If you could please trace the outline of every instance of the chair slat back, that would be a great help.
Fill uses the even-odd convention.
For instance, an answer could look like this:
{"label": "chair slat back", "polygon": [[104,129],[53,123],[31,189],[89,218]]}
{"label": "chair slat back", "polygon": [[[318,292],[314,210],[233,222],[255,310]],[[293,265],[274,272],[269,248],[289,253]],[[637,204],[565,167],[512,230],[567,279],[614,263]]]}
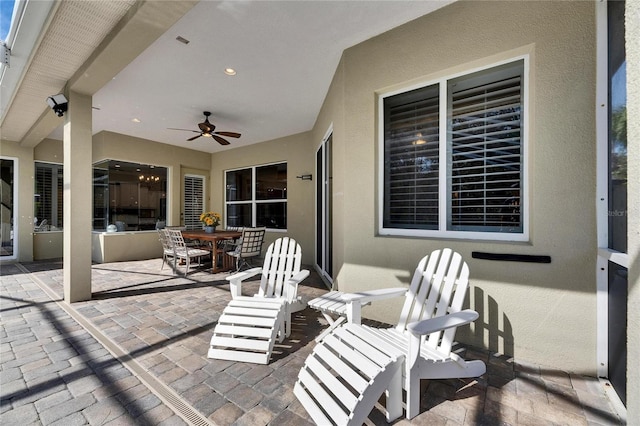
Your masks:
{"label": "chair slat back", "polygon": [[170,237],[168,234],[166,229],[162,228],[157,230],[159,235],[159,239],[162,245],[163,249],[164,250],[171,250],[173,246],[171,242]]}
{"label": "chair slat back", "polygon": [[302,251],[300,246],[294,239],[287,237],[283,237],[278,239],[269,245],[266,252],[260,286],[259,295],[263,297],[283,297],[289,301],[293,301],[297,297],[297,287],[294,291],[295,294],[288,294],[286,284],[291,277],[300,272]]}
{"label": "chair slat back", "polygon": [[167,229],[165,228],[170,238],[171,243],[175,249],[179,250],[180,249],[186,249],[186,245],[180,229]]}
{"label": "chair slat back", "polygon": [[[447,248],[442,250],[436,250],[421,260],[416,269],[410,287],[407,292],[397,329],[404,332],[408,324],[417,321],[442,316],[446,314],[460,311],[468,288],[469,271],[468,266],[460,254]],[[454,328],[441,332],[433,333],[425,338],[424,344],[445,353],[449,353],[451,349],[456,330]]]}
{"label": "chair slat back", "polygon": [[240,248],[240,257],[249,257],[258,256],[261,252],[265,234],[267,228],[244,228],[242,232],[242,242]]}

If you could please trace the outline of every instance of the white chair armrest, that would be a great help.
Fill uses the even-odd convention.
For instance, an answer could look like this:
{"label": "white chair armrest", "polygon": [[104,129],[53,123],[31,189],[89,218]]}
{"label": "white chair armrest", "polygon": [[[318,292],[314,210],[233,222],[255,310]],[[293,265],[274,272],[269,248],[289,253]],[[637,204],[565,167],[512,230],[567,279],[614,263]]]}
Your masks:
{"label": "white chair armrest", "polygon": [[468,324],[476,320],[479,316],[478,312],[468,309],[459,312],[438,317],[415,322],[408,325],[407,327],[408,331],[417,336],[427,335],[437,331],[439,331]]}
{"label": "white chair armrest", "polygon": [[257,267],[231,275],[225,279],[230,282],[230,291],[233,299],[234,298],[241,296],[241,282],[256,275],[262,273],[262,267]]}
{"label": "white chair armrest", "polygon": [[477,312],[469,309],[439,317],[415,322],[408,325],[407,329],[410,333],[409,340],[408,355],[406,361],[409,368],[413,368],[419,356],[421,349],[421,337],[432,333],[467,324],[476,320],[479,316]]}
{"label": "white chair armrest", "polygon": [[301,270],[296,274],[288,280],[287,285],[286,293],[287,299],[290,302],[294,301],[297,296],[297,285],[311,274],[308,270]]}
{"label": "white chair armrest", "polygon": [[371,302],[405,295],[408,289],[404,288],[387,288],[355,293],[347,293],[342,295],[342,299],[346,302],[346,306],[347,319],[349,323],[361,324],[361,312],[362,306]]}

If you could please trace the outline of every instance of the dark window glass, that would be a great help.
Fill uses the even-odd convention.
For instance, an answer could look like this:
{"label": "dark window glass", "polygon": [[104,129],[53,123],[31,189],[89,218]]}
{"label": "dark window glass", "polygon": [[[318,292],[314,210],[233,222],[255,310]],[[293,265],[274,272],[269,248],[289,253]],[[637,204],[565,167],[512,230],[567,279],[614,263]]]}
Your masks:
{"label": "dark window glass", "polygon": [[286,229],[286,210],[287,204],[282,202],[275,203],[260,203],[256,204],[257,213],[256,226],[264,226],[268,228],[279,229]]}
{"label": "dark window glass", "polygon": [[227,201],[244,201],[251,200],[252,196],[252,169],[242,169],[244,170],[239,170],[227,172],[226,177],[226,197]]}
{"label": "dark window glass", "polygon": [[252,227],[252,208],[251,204],[227,204],[227,226],[236,227]]}
{"label": "dark window glass", "polygon": [[609,53],[609,120],[609,248],[625,253],[627,252],[627,118],[626,95],[626,59],[624,29],[624,19],[625,1],[608,1]]}
{"label": "dark window glass", "polygon": [[258,167],[256,169],[256,200],[282,199],[287,199],[286,189],[287,191],[287,166],[285,162],[280,164]]}
{"label": "dark window glass", "polygon": [[[226,172],[226,226],[235,227],[266,227],[272,229],[286,229],[287,225],[286,211],[287,207],[287,163],[281,163],[263,166],[257,166],[245,169],[230,171]],[[270,202],[270,200],[278,200],[278,202]]]}
{"label": "dark window glass", "polygon": [[109,160],[94,166],[94,230],[105,230],[104,226],[114,224],[119,231],[155,230],[157,222],[166,221],[166,199],[167,169],[163,167]]}

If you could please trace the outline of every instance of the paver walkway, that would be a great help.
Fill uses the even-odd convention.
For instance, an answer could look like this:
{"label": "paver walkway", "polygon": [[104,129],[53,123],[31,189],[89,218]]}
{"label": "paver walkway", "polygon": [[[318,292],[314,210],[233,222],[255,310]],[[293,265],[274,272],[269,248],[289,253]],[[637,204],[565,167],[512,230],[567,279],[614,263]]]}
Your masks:
{"label": "paver walkway", "polygon": [[[92,275],[93,300],[72,304],[71,317],[41,289],[49,290],[57,300],[62,297],[62,263],[46,262],[2,267],[0,394],[2,399],[1,424],[135,424],[306,425],[311,420],[292,393],[293,385],[304,360],[314,345],[314,339],[326,325],[318,312],[307,309],[295,315],[291,337],[275,348],[272,361],[267,366],[207,359],[206,355],[211,334],[221,311],[230,298],[226,275],[199,272],[177,277],[167,267],[160,271],[161,260],[94,265]],[[476,380],[424,381],[421,414],[411,421],[399,420],[395,424],[475,425],[522,424],[612,425],[621,423],[598,380],[516,362],[508,357],[468,350],[464,357],[484,359],[489,373]],[[314,272],[298,290],[309,299],[328,291]],[[374,410],[369,419],[370,424],[386,424],[379,410]],[[243,293],[252,294],[257,283],[243,287]]]}

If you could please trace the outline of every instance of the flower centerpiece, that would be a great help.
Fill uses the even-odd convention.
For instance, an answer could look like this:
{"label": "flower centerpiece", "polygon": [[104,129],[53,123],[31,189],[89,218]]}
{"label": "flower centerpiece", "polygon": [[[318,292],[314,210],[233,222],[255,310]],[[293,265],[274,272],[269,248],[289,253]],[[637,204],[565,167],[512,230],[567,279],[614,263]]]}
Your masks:
{"label": "flower centerpiece", "polygon": [[217,226],[221,224],[221,215],[216,212],[203,212],[200,216],[200,220],[204,225],[206,232],[210,233],[214,231]]}

